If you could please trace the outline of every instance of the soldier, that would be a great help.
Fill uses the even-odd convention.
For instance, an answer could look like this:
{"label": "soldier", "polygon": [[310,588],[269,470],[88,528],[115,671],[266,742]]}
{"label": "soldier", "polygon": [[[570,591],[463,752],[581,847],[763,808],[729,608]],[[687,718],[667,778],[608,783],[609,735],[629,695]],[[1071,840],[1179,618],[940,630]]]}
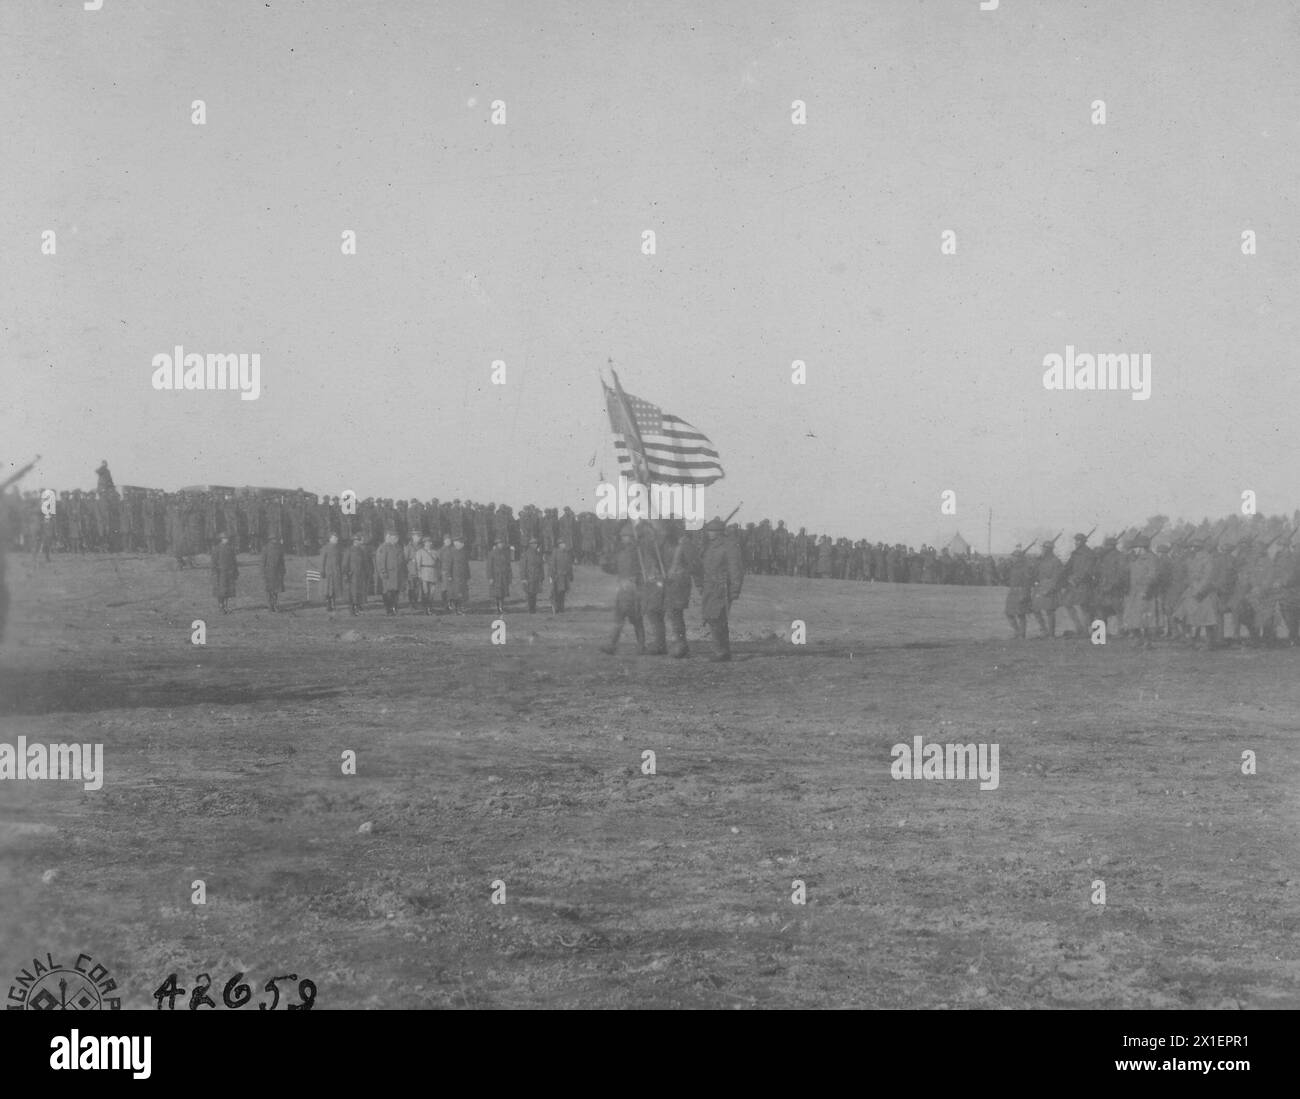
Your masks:
{"label": "soldier", "polygon": [[671,655],[675,658],[684,658],[688,652],[685,618],[685,611],[689,605],[697,556],[693,541],[684,535],[676,522],[669,521],[665,527],[663,552],[667,565],[667,577],[665,589],[665,598],[672,643]]}
{"label": "soldier", "polygon": [[575,544],[576,528],[576,516],[570,507],[566,506],[557,521],[556,540],[564,542],[571,547]]}
{"label": "soldier", "polygon": [[1300,546],[1296,545],[1300,537],[1300,524],[1289,533],[1282,535],[1278,540],[1279,551],[1273,561],[1274,583],[1277,593],[1277,609],[1287,628],[1289,647],[1300,645]]}
{"label": "soldier", "polygon": [[1102,549],[1095,565],[1095,582],[1093,615],[1108,624],[1111,617],[1121,617],[1130,580],[1129,574],[1130,560],[1118,549],[1118,537],[1108,536],[1104,540]]}
{"label": "soldier", "polygon": [[497,537],[493,548],[489,551],[486,561],[485,572],[488,583],[490,597],[494,602],[498,614],[504,614],[504,602],[509,596],[513,573],[510,552],[503,537]]}
{"label": "soldier", "polygon": [[494,502],[489,502],[486,508],[479,506],[475,506],[473,517],[473,527],[474,541],[472,550],[474,559],[485,559],[490,548],[489,536],[488,513],[494,510]]}
{"label": "soldier", "polygon": [[[279,538],[273,535],[267,542],[262,551],[261,562],[264,586],[267,593],[269,609],[273,613],[278,612],[278,595],[285,590],[285,575],[286,569],[284,547]],[[229,535],[223,535],[224,540],[229,540]]]}
{"label": "soldier", "polygon": [[579,515],[579,531],[581,542],[575,550],[579,560],[586,564],[593,565],[597,563],[597,522],[595,514],[589,511],[585,511]]}
{"label": "soldier", "polygon": [[611,639],[600,651],[614,655],[625,622],[631,622],[636,637],[638,654],[645,654],[645,634],[641,608],[641,589],[643,582],[643,571],[630,519],[620,529],[619,546],[610,565],[605,569],[618,577],[615,610],[615,623]]}
{"label": "soldier", "polygon": [[[503,504],[498,507],[492,519],[492,529],[494,540],[506,546],[508,550],[513,550],[511,538],[514,521],[512,510],[509,506]],[[513,561],[513,553],[511,552],[510,557]]]}
{"label": "soldier", "polygon": [[565,609],[565,601],[567,592],[572,584],[574,575],[572,555],[566,543],[560,540],[547,558],[547,570],[549,578],[552,607],[554,613],[563,613]]}
{"label": "soldier", "polygon": [[237,596],[237,585],[238,567],[236,555],[228,536],[223,534],[218,545],[212,555],[213,594],[218,600],[221,613],[230,613],[229,601]]}
{"label": "soldier", "polygon": [[557,529],[557,516],[556,509],[551,508],[544,511],[541,521],[541,543],[543,552],[549,556],[553,551],[558,540]]}
{"label": "soldier", "polygon": [[787,529],[784,520],[778,520],[777,526],[772,533],[772,563],[774,573],[778,575],[788,575],[790,570],[789,548],[790,533]]}
{"label": "soldier", "polygon": [[715,662],[729,661],[731,657],[729,640],[728,612],[730,603],[739,595],[741,578],[733,572],[736,556],[724,541],[725,526],[720,518],[715,517],[704,526],[705,548],[697,563],[695,577],[702,594],[702,609],[704,621],[709,625],[715,650],[711,660]]}
{"label": "soldier", "polygon": [[449,597],[455,614],[464,615],[467,602],[470,577],[470,563],[468,550],[463,540],[458,538],[453,540],[450,556]]}
{"label": "soldier", "polygon": [[1042,542],[1042,552],[1036,563],[1034,583],[1031,595],[1031,607],[1041,632],[1040,637],[1055,638],[1057,600],[1056,595],[1063,572],[1063,564],[1054,554],[1055,539]]}
{"label": "soldier", "polygon": [[403,547],[398,542],[398,534],[394,531],[388,531],[375,556],[375,572],[387,615],[396,617],[399,597],[406,580],[406,561]]}
{"label": "soldier", "polygon": [[1095,558],[1092,550],[1086,545],[1088,536],[1082,533],[1074,535],[1074,548],[1064,567],[1059,586],[1058,606],[1065,606],[1074,627],[1073,638],[1080,639],[1087,635],[1086,622],[1090,621],[1093,598],[1092,589],[1094,581]]}
{"label": "soldier", "polygon": [[649,621],[651,639],[647,652],[652,655],[665,655],[667,651],[665,628],[666,590],[667,574],[660,550],[660,540],[662,536],[662,525],[657,531],[655,526],[664,522],[660,520],[654,525],[644,520],[638,525],[636,532],[644,575],[640,596],[642,618]]}
{"label": "soldier", "polygon": [[1188,588],[1184,600],[1187,613],[1187,623],[1195,633],[1205,630],[1206,648],[1213,651],[1221,638],[1224,609],[1221,598],[1226,599],[1227,591],[1221,591],[1226,585],[1226,572],[1221,563],[1223,559],[1215,551],[1215,539],[1210,536],[1189,541],[1189,546],[1198,549],[1189,564]]}
{"label": "soldier", "polygon": [[432,535],[425,535],[414,557],[414,566],[421,592],[421,603],[425,616],[433,615],[433,604],[437,590],[441,587],[441,560],[434,548]]}
{"label": "soldier", "polygon": [[339,534],[331,532],[322,553],[320,567],[325,604],[328,611],[332,612],[335,608],[335,600],[344,593],[344,552],[339,543]]}
{"label": "soldier", "polygon": [[1159,601],[1169,577],[1168,561],[1150,552],[1150,540],[1140,533],[1129,542],[1129,549],[1133,555],[1130,563],[1127,592],[1122,609],[1121,630],[1133,632],[1139,646],[1148,649],[1152,647],[1151,636],[1159,622]]}
{"label": "soldier", "polygon": [[421,545],[420,536],[416,533],[412,532],[403,548],[407,581],[408,606],[414,607],[420,604],[422,593],[422,584],[415,559]]}
{"label": "soldier", "polygon": [[1030,608],[1030,594],[1035,574],[1034,564],[1029,558],[1023,545],[1017,544],[1011,559],[1008,580],[1009,586],[1004,608],[1005,614],[1012,626],[1014,639],[1026,639],[1027,616]]}
{"label": "soldier", "polygon": [[101,464],[95,471],[97,478],[97,492],[102,493],[116,491],[113,479],[108,467],[106,459],[101,459]]}
{"label": "soldier", "polygon": [[352,536],[352,543],[343,560],[344,580],[348,594],[351,614],[355,616],[359,614],[359,608],[365,605],[371,582],[372,565],[364,543],[363,534],[357,533]]}
{"label": "soldier", "polygon": [[537,598],[544,582],[545,574],[545,563],[536,537],[530,537],[521,558],[521,576],[529,614],[535,614]]}

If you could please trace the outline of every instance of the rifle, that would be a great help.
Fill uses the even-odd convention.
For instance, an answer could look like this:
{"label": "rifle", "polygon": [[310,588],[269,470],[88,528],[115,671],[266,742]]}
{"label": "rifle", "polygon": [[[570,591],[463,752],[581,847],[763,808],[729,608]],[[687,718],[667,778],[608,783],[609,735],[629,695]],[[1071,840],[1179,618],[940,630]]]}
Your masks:
{"label": "rifle", "polygon": [[740,509],[743,505],[743,501],[733,509],[723,521],[724,527]]}
{"label": "rifle", "polygon": [[12,474],[2,482],[0,482],[0,491],[3,491],[26,475],[39,461],[41,456],[38,454],[33,460],[16,472]]}

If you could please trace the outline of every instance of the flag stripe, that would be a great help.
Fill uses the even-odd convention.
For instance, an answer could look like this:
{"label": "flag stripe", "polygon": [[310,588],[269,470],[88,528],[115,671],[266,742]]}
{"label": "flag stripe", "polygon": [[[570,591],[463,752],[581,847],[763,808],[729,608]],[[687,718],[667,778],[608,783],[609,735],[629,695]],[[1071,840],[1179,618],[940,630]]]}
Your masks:
{"label": "flag stripe", "polygon": [[725,476],[718,454],[709,438],[689,423],[632,394],[605,386],[607,409],[614,435],[614,444],[620,469],[637,477],[642,470],[649,479],[670,483],[711,483]]}

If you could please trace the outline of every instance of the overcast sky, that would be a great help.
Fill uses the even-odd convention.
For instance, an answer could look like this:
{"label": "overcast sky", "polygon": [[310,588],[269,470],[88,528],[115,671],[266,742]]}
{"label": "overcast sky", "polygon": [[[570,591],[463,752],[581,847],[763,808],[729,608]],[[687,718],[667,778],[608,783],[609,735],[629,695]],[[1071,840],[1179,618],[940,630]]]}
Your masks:
{"label": "overcast sky", "polygon": [[[1034,530],[1141,523],[1149,514],[1225,515],[1252,489],[1265,513],[1300,507],[1300,382],[1296,381],[1300,12],[1292,2],[1004,2],[988,13],[974,0],[603,2],[376,0],[168,2],[4,0],[0,44],[0,355],[7,399],[0,421],[5,464],[45,456],[26,486],[94,487],[93,468],[106,456],[120,485],[273,484],[336,492],[592,506],[598,472],[615,473],[596,371],[611,357],[627,389],[692,422],[714,440],[727,471],[707,507],[850,536],[921,543],[960,530],[981,550],[990,507],[995,550]],[[152,390],[152,356],[182,344],[187,352],[259,352],[262,396]],[[1150,353],[1152,396],[1044,390],[1043,357],[1070,344],[1082,351]],[[957,518],[940,516],[942,490],[957,493]],[[507,385],[489,384],[493,359],[507,362]],[[1258,233],[1258,255],[1241,254],[1242,230]],[[807,384],[791,385],[791,360],[807,362]],[[791,124],[792,100],[807,102],[807,125]],[[357,255],[340,253],[343,230],[356,230]],[[192,100],[206,101],[207,125],[191,124]],[[641,254],[642,230],[656,231],[657,255]],[[57,255],[40,254],[45,229],[57,232]],[[1093,99],[1106,101],[1107,124],[1091,124]],[[943,230],[956,232],[957,254],[940,254]],[[496,99],[506,102],[506,125],[491,124]]]}

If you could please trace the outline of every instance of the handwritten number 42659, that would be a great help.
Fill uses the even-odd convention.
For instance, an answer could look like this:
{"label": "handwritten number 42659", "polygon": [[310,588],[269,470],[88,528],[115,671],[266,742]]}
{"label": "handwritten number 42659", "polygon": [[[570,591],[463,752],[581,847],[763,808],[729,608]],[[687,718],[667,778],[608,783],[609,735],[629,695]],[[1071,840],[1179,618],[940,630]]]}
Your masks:
{"label": "handwritten number 42659", "polygon": [[[270,978],[264,986],[264,990],[274,996],[270,1004],[259,1002],[259,1010],[275,1010],[280,1001],[279,981],[298,981],[298,994],[302,1002],[286,1004],[286,1010],[311,1010],[317,995],[316,984],[306,977],[300,981],[295,973]],[[252,1000],[252,991],[249,985],[240,981],[244,973],[238,972],[228,981],[222,992],[222,1001],[227,1008],[236,1009],[243,1007]],[[176,999],[185,995],[186,989],[178,986],[178,974],[173,972],[153,994],[158,1011],[163,1009],[163,1000],[167,1000],[167,1010],[174,1010]],[[194,1011],[202,1006],[217,1007],[216,1003],[208,994],[212,979],[208,973],[197,974],[195,986],[190,993],[189,1010]]]}

